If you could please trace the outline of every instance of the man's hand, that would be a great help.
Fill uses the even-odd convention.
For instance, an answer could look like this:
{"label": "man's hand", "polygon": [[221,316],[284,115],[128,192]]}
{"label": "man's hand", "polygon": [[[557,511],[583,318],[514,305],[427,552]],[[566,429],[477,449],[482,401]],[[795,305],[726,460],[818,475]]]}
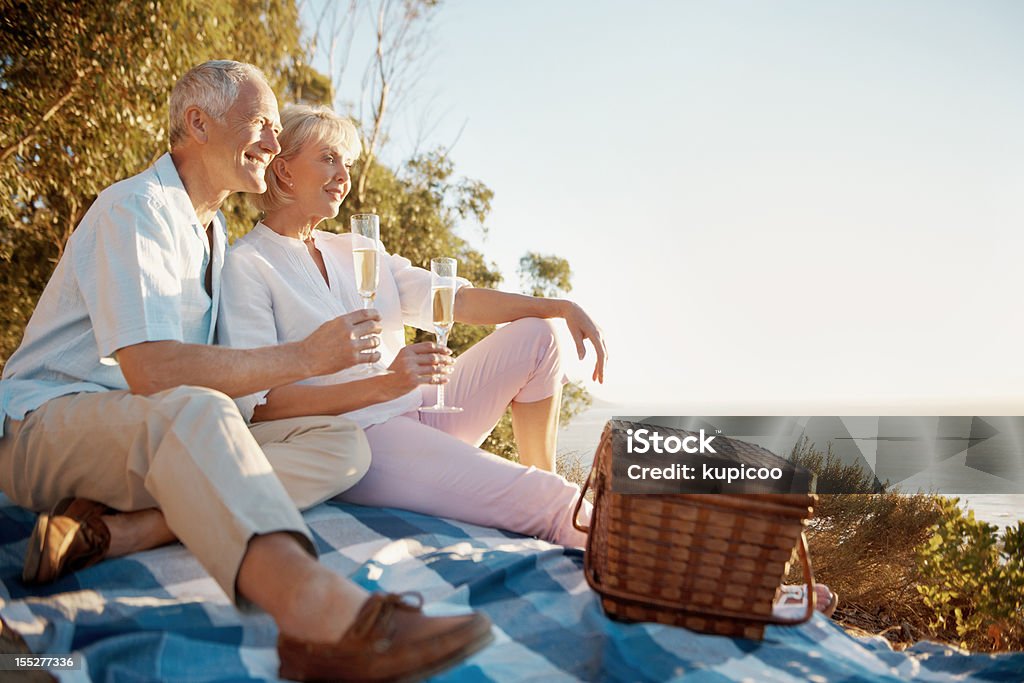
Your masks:
{"label": "man's hand", "polygon": [[586,352],[583,341],[589,339],[593,345],[596,353],[596,361],[592,377],[593,380],[603,383],[605,365],[607,358],[607,349],[600,329],[581,307],[570,301],[566,301],[566,307],[563,316],[575,343],[579,359],[583,359]]}
{"label": "man's hand", "polygon": [[375,350],[381,344],[379,335],[382,331],[379,312],[374,309],[361,309],[325,322],[301,343],[305,349],[314,375],[323,375],[332,374],[360,363],[372,363],[380,359],[380,352]]}
{"label": "man's hand", "polygon": [[434,342],[423,342],[403,347],[389,367],[388,379],[392,382],[396,392],[396,396],[404,394],[423,384],[431,383],[438,384],[447,382],[454,363],[450,350]]}

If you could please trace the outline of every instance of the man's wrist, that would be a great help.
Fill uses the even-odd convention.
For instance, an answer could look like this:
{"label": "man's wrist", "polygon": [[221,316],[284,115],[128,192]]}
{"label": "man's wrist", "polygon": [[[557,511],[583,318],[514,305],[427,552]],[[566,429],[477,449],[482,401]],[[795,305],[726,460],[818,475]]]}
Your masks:
{"label": "man's wrist", "polygon": [[287,365],[299,370],[302,375],[301,379],[327,374],[316,366],[316,356],[307,348],[308,342],[308,338],[302,340],[281,346],[287,350],[285,361]]}

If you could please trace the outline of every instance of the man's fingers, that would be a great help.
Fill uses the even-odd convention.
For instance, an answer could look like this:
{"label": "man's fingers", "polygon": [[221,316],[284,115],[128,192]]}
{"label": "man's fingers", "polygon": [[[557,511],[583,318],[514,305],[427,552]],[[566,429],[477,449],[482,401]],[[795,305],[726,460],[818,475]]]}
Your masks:
{"label": "man's fingers", "polygon": [[370,308],[368,309],[358,309],[341,317],[352,323],[358,323],[369,320],[375,320],[379,321],[381,318],[380,312],[376,309]]}
{"label": "man's fingers", "polygon": [[380,339],[376,336],[366,336],[368,337],[363,337],[352,340],[352,345],[356,350],[363,351],[377,348],[380,344]]}
{"label": "man's fingers", "polygon": [[383,329],[379,321],[377,320],[365,320],[352,326],[352,330],[351,334],[353,338],[364,337],[370,335],[376,335],[381,333]]}

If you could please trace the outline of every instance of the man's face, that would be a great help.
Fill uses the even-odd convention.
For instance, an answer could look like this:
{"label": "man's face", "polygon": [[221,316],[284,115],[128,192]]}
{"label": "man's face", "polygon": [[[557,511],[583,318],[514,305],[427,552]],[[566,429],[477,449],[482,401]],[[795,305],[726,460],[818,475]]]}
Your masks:
{"label": "man's face", "polygon": [[232,192],[263,193],[266,189],[265,173],[267,165],[281,151],[277,139],[281,127],[276,97],[267,85],[258,80],[248,80],[240,84],[236,100],[224,115],[223,120],[211,122],[209,142],[214,160],[213,181],[223,189]]}

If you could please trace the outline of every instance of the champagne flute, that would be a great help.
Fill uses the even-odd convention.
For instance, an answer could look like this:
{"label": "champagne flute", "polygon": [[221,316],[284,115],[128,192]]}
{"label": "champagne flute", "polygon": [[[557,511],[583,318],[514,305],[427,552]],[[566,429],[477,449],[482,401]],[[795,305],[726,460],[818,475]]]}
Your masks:
{"label": "champagne flute", "polygon": [[[363,301],[364,308],[368,309],[372,307],[379,281],[380,242],[379,231],[379,217],[375,214],[353,214],[350,222],[353,235],[353,262],[357,289]],[[372,374],[375,369],[374,364],[363,365],[362,374]]]}
{"label": "champagne flute", "polygon": [[[456,284],[457,262],[455,258],[434,258],[431,262],[432,281],[431,286],[431,301],[433,322],[438,343],[443,346],[447,346],[448,336],[454,323],[454,304],[457,285]],[[445,406],[445,385],[441,382],[437,387],[436,405],[418,408],[422,412],[435,413],[456,413],[464,411],[461,407]]]}

